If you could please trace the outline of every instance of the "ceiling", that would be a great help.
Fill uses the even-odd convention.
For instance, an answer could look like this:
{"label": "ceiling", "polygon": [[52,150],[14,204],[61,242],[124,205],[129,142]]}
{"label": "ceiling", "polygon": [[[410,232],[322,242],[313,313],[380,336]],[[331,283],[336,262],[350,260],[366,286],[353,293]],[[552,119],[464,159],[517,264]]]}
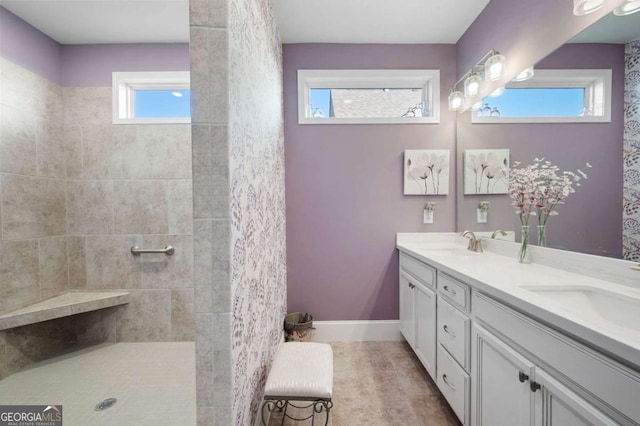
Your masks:
{"label": "ceiling", "polygon": [[145,43],[172,43],[189,41],[189,0],[15,0],[0,0],[0,5],[40,30],[61,44]]}
{"label": "ceiling", "polygon": [[282,43],[307,43],[311,42],[334,43],[456,43],[466,30],[489,2],[489,0],[407,0],[401,1],[379,0],[273,0],[274,8],[280,30]]}
{"label": "ceiling", "polygon": [[[272,0],[283,43],[324,42],[347,43],[456,43],[490,0],[405,0],[401,2],[386,0]],[[189,36],[188,20],[189,8],[187,0],[0,0],[2,6],[62,44],[188,42]]]}
{"label": "ceiling", "polygon": [[[401,2],[386,0],[272,0],[283,43],[456,43],[469,26],[490,0],[405,0]],[[189,0],[0,0],[1,5],[62,44],[148,43],[189,42]],[[640,12],[626,17],[618,17],[610,14],[574,38],[571,42],[623,43],[640,36]]]}

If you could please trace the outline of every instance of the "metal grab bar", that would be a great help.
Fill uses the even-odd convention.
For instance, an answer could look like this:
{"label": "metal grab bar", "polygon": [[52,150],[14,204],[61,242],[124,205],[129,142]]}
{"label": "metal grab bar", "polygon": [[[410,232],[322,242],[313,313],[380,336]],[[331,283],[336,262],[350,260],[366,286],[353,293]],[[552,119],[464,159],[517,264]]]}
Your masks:
{"label": "metal grab bar", "polygon": [[169,245],[162,249],[142,249],[138,246],[132,246],[131,249],[131,253],[135,256],[137,256],[143,253],[154,253],[165,254],[169,256],[174,254],[175,250],[173,246]]}

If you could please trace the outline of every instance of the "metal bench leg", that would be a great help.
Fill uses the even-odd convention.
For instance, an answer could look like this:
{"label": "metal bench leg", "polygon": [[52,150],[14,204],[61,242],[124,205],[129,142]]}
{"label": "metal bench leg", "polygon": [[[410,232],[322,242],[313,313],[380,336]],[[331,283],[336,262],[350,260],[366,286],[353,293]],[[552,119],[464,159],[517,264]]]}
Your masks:
{"label": "metal bench leg", "polygon": [[[303,406],[290,403],[288,399],[265,399],[262,405],[261,416],[263,426],[268,426],[267,421],[265,416],[266,412],[272,413],[277,410],[282,412],[282,420],[280,426],[283,426],[286,418],[288,418],[297,422],[311,419],[312,426],[315,426],[315,419],[317,414],[325,413],[325,417],[324,426],[328,426],[330,412],[333,406],[332,401],[327,399],[307,400],[308,404]],[[311,414],[306,417],[295,418],[296,414],[290,415],[287,411],[290,405],[298,409],[310,409],[312,410]]]}
{"label": "metal bench leg", "polygon": [[[276,409],[280,411],[284,408],[286,414],[286,407],[288,402],[285,400],[274,400],[268,399],[263,402],[261,412],[262,425],[267,426],[265,415],[265,407],[269,414],[273,413]],[[285,417],[283,414],[283,422]]]}

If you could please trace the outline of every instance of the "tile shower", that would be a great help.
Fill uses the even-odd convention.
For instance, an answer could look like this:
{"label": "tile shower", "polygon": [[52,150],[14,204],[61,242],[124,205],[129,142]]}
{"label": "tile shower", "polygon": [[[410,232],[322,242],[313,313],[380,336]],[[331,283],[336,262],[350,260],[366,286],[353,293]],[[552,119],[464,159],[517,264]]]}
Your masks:
{"label": "tile shower", "polygon": [[[102,342],[145,342],[194,341],[194,320],[191,161],[191,130],[189,125],[111,125],[111,87],[64,87],[4,58],[0,58],[2,132],[0,140],[0,227],[2,231],[0,266],[0,313],[71,290],[125,289],[132,295],[129,306],[83,314],[78,318],[55,320],[0,332],[0,378],[10,375],[75,343]],[[177,249],[173,258],[154,256],[133,257],[129,252],[130,246],[163,247],[169,243]]]}

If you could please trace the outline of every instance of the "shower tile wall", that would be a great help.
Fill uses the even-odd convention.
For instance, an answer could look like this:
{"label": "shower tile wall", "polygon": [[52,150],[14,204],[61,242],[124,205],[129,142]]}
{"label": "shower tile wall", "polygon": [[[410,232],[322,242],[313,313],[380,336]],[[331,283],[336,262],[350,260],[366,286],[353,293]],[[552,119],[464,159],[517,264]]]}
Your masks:
{"label": "shower tile wall", "polygon": [[[5,59],[0,57],[0,123],[0,241],[0,312],[8,311],[66,291],[68,287],[65,190],[66,192],[65,143],[63,136],[62,87]],[[38,339],[25,346],[22,333],[0,332],[0,379],[30,362],[28,358],[40,349],[51,348],[51,340]],[[49,326],[44,336],[55,334]],[[34,329],[26,331],[38,334]],[[14,356],[17,350],[22,356]]]}
{"label": "shower tile wall", "polygon": [[251,425],[256,418],[267,372],[283,334],[282,325],[286,308],[286,288],[283,121],[282,116],[282,71],[280,42],[270,3],[265,0],[190,0],[192,94],[194,215],[195,221],[196,353],[198,425]]}
{"label": "shower tile wall", "polygon": [[[130,341],[175,341],[194,340],[193,231],[191,170],[191,134],[189,125],[111,125],[111,87],[63,87],[19,66],[4,58],[0,58],[2,93],[0,105],[0,232],[0,312],[23,306],[68,290],[126,289],[132,293],[129,306],[83,316],[80,322],[57,320],[0,333],[0,378],[65,347],[70,342],[93,340]],[[176,248],[175,256],[151,255],[133,257],[129,251],[131,246],[161,248],[170,244]]]}
{"label": "shower tile wall", "polygon": [[231,324],[230,251],[230,203],[228,138],[228,59],[227,0],[190,0],[190,20],[191,32],[190,53],[191,63],[194,217],[194,231],[196,314],[196,380],[198,425],[232,424],[232,397]]}
{"label": "shower tile wall", "polygon": [[[64,87],[63,91],[65,122],[65,132],[72,144],[68,170],[67,207],[68,234],[73,255],[69,257],[73,289],[127,289],[131,294],[131,304],[125,309],[119,309],[116,321],[116,341],[174,341],[194,339],[193,314],[193,257],[192,234],[191,143],[190,125],[186,124],[166,125],[112,125],[111,87]],[[129,250],[132,245],[149,248],[162,248],[170,244],[176,248],[174,256],[156,255],[132,256]]]}

